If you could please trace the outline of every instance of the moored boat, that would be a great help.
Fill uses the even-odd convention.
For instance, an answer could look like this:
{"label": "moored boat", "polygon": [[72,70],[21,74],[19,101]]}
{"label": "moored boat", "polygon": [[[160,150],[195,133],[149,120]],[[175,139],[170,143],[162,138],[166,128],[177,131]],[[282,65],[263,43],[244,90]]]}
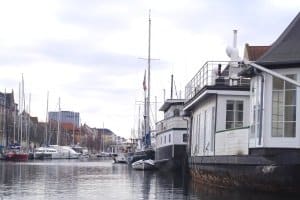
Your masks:
{"label": "moored boat", "polygon": [[20,145],[16,144],[12,144],[14,145],[10,145],[9,148],[4,151],[4,159],[7,161],[17,161],[15,162],[22,161],[27,161],[29,157],[29,154],[23,150],[22,150]]}
{"label": "moored boat", "polygon": [[[299,146],[300,114],[299,110],[300,104],[298,98],[300,94],[300,37],[300,12],[278,39],[268,48],[257,47],[250,50],[246,48],[245,53],[251,61],[239,60],[236,46],[227,50],[231,58],[230,62],[207,62],[186,86],[186,101],[183,109],[191,116],[190,124],[189,169],[193,180],[200,183],[220,187],[232,187],[236,189],[246,189],[279,192],[300,192],[300,153]],[[236,35],[233,43],[236,44]]]}
{"label": "moored boat", "polygon": [[10,161],[18,161],[16,162],[23,161],[28,161],[28,157],[29,157],[28,153],[20,151],[11,150],[5,153],[5,160]]}
{"label": "moored boat", "polygon": [[131,165],[133,169],[138,170],[152,170],[156,169],[155,166],[154,160],[150,159],[146,160],[139,160],[133,163],[131,164],[133,165]]}
{"label": "moored boat", "polygon": [[58,159],[59,157],[58,151],[54,148],[50,147],[39,147],[34,150],[34,159],[43,159],[41,160],[48,159]]}
{"label": "moored boat", "polygon": [[78,159],[81,154],[76,152],[72,147],[68,146],[51,145],[48,146],[54,149],[56,149],[57,153],[57,159]]}
{"label": "moored boat", "polygon": [[164,119],[156,123],[156,129],[157,130],[156,137],[155,163],[155,164],[158,169],[166,171],[175,170],[181,170],[185,168],[186,154],[186,148],[188,140],[187,126],[188,118],[183,117],[184,113],[183,112],[184,99],[167,99],[164,103],[160,110],[160,111],[164,111]]}

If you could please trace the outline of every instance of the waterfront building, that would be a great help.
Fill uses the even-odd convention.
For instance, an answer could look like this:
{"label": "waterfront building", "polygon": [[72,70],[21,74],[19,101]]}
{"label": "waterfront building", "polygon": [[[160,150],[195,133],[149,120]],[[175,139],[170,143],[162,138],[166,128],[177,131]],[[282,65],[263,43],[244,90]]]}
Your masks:
{"label": "waterfront building", "polygon": [[0,92],[0,145],[6,146],[12,139],[13,141],[13,134],[15,130],[16,132],[16,127],[17,119],[16,119],[18,111],[17,106],[19,106],[15,103],[14,96],[14,92],[12,91],[13,92],[9,93],[3,92],[5,93]]}
{"label": "waterfront building", "polygon": [[[48,112],[48,116],[49,120],[56,121],[60,121],[62,123],[70,123],[75,124],[76,127],[80,127],[80,114],[79,112],[67,111],[62,111],[58,112]],[[60,114],[60,118],[59,120],[59,116]]]}
{"label": "waterfront building", "polygon": [[[277,40],[269,47],[253,47],[246,45],[244,60],[239,59],[235,45],[226,52],[231,58],[231,62],[207,62],[186,86],[186,101],[183,109],[191,116],[190,131],[190,138],[189,165],[191,174],[194,180],[203,183],[224,187],[249,188],[258,190],[299,192],[300,170],[300,103],[300,48],[300,12]],[[236,36],[233,43],[236,44]],[[259,53],[255,57],[253,53]]]}

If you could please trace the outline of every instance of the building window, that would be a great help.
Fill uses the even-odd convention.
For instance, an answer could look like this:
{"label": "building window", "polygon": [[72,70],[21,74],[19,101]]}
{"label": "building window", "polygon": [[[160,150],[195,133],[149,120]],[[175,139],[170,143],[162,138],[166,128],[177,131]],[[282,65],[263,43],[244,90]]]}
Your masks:
{"label": "building window", "polygon": [[188,133],[187,135],[186,133],[182,135],[183,137],[182,141],[184,142],[188,142]]}
{"label": "building window", "polygon": [[169,143],[171,143],[171,134],[169,134]]}
{"label": "building window", "polygon": [[227,100],[226,105],[226,129],[230,129],[243,127],[243,101],[241,101]]}
{"label": "building window", "polygon": [[[273,77],[272,100],[272,137],[296,137],[296,86],[281,79]],[[294,80],[298,80],[295,74],[292,75],[288,75],[286,76]]]}
{"label": "building window", "polygon": [[174,116],[176,117],[180,115],[180,110],[178,109],[174,109],[173,113],[174,111]]}
{"label": "building window", "polygon": [[162,142],[162,136],[160,136],[160,144],[164,144]]}
{"label": "building window", "polygon": [[164,136],[164,144],[166,144],[166,136]]}

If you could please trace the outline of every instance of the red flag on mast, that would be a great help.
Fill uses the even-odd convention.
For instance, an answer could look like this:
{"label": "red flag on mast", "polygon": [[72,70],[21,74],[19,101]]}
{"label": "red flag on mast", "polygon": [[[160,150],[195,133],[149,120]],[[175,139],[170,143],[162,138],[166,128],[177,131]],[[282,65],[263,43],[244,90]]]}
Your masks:
{"label": "red flag on mast", "polygon": [[146,83],[146,70],[145,70],[143,84],[143,88],[145,92],[147,88]]}

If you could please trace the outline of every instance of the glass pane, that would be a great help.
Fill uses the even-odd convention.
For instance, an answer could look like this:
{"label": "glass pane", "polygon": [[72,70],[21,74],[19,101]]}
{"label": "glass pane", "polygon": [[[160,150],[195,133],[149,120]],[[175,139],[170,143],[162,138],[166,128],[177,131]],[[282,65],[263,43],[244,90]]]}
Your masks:
{"label": "glass pane", "polygon": [[237,101],[237,110],[239,111],[243,111],[243,101]]}
{"label": "glass pane", "polygon": [[296,123],[294,122],[285,122],[284,135],[286,137],[295,137],[296,129]]}
{"label": "glass pane", "polygon": [[183,134],[183,142],[187,142],[188,140],[188,135],[187,134]]}
{"label": "glass pane", "polygon": [[284,85],[284,81],[278,78],[274,77],[273,78],[273,89],[276,90],[282,90]]}
{"label": "glass pane", "polygon": [[283,122],[273,122],[272,125],[272,137],[282,137],[283,135]]}
{"label": "glass pane", "polygon": [[285,108],[285,121],[296,121],[296,106],[288,106],[286,107]]}
{"label": "glass pane", "polygon": [[274,102],[278,102],[282,104],[283,104],[284,95],[283,91],[273,91],[272,100]]}
{"label": "glass pane", "polygon": [[233,113],[235,112],[232,111],[227,111],[226,114],[226,121],[234,121]]}
{"label": "glass pane", "polygon": [[[290,83],[286,81],[285,82],[285,89],[294,89],[297,87],[295,85]],[[294,80],[296,80],[296,75],[294,74],[290,75],[285,75],[288,77]]]}
{"label": "glass pane", "polygon": [[226,129],[229,129],[234,128],[234,123],[232,122],[226,122]]}
{"label": "glass pane", "polygon": [[238,128],[243,127],[243,122],[242,121],[238,121],[236,122],[235,123],[235,128]]}
{"label": "glass pane", "polygon": [[236,117],[237,115],[236,121],[243,121],[243,112],[236,112]]}
{"label": "glass pane", "polygon": [[285,92],[285,105],[296,105],[296,90],[289,90]]}
{"label": "glass pane", "polygon": [[283,112],[284,108],[283,110],[284,107],[280,106],[282,107],[275,107],[273,106],[272,114],[272,118],[276,121],[283,121],[284,117],[283,119]]}
{"label": "glass pane", "polygon": [[226,110],[233,110],[234,106],[234,102],[232,101],[227,101]]}

